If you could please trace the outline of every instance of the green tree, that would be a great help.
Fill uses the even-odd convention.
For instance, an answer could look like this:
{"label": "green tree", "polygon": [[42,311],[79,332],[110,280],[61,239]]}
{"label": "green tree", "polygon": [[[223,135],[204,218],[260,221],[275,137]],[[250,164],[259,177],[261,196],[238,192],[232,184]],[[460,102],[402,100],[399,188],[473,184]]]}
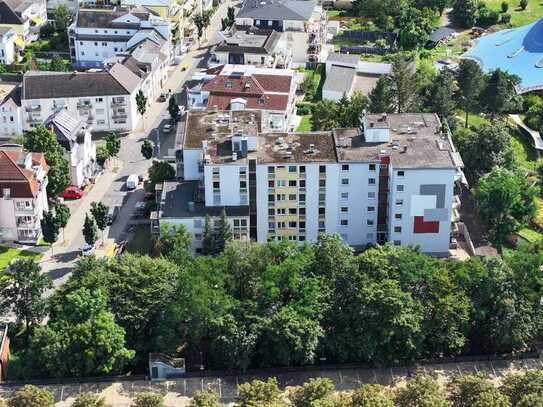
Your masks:
{"label": "green tree", "polygon": [[152,142],[148,140],[144,140],[144,141],[141,146],[141,152],[144,158],[147,159],[151,159],[153,155],[154,147]]}
{"label": "green tree", "polygon": [[63,241],[64,239],[64,231],[67,225],[68,221],[70,217],[70,210],[68,206],[64,204],[59,202],[60,203],[56,203],[54,208],[55,212],[55,218],[60,228],[62,228],[63,232]]}
{"label": "green tree", "polygon": [[215,237],[214,232],[209,215],[206,215],[204,223],[204,227],[202,251],[202,255],[211,255],[215,253]]}
{"label": "green tree", "polygon": [[476,24],[479,17],[478,6],[477,0],[456,0],[453,4],[453,9],[451,15],[454,22],[459,26],[468,28],[472,27]]}
{"label": "green tree", "polygon": [[189,407],[221,407],[222,405],[219,400],[218,394],[210,390],[204,391],[197,391],[194,395],[192,400]]}
{"label": "green tree", "polygon": [[120,150],[121,144],[120,138],[114,133],[109,133],[106,137],[106,149],[108,153],[108,158],[111,157],[116,157],[118,154]]}
{"label": "green tree", "polygon": [[533,217],[536,211],[535,202],[536,190],[522,173],[497,167],[480,180],[474,195],[477,211],[483,221],[488,227],[491,239],[500,251],[509,236],[528,223]]}
{"label": "green tree", "polygon": [[82,232],[86,243],[90,245],[94,245],[97,239],[97,227],[95,222],[92,216],[89,217],[86,213]]}
{"label": "green tree", "polygon": [[512,168],[514,163],[514,153],[508,128],[498,122],[490,125],[482,125],[475,131],[470,131],[465,134],[458,147],[464,162],[466,166],[465,173],[470,183],[475,183],[497,166],[508,168]]}
{"label": "green tree", "polygon": [[168,107],[168,111],[170,115],[172,121],[176,121],[179,119],[179,115],[180,111],[179,106],[174,95],[171,95],[169,99]]}
{"label": "green tree", "polygon": [[160,394],[152,392],[143,392],[136,395],[131,406],[132,407],[163,407],[164,403],[163,401],[164,397]]}
{"label": "green tree", "polygon": [[452,407],[507,407],[511,406],[509,398],[498,390],[490,380],[483,375],[479,374],[468,374],[455,377],[448,385],[449,397]]}
{"label": "green tree", "polygon": [[362,114],[367,108],[369,103],[367,97],[360,92],[354,92],[350,98],[343,97],[340,101],[337,102],[337,111],[339,118],[339,126],[343,128],[356,127],[360,126],[360,118]]}
{"label": "green tree", "polygon": [[107,227],[108,219],[109,207],[101,202],[92,202],[90,211],[95,223],[97,227],[102,233],[102,241],[103,239],[103,232]]}
{"label": "green tree", "polygon": [[397,113],[413,112],[419,110],[420,100],[420,96],[417,89],[416,70],[414,63],[410,61],[403,56],[400,55],[393,58],[391,72],[389,77],[391,93]]}
{"label": "green tree", "polygon": [[334,383],[328,378],[311,378],[301,386],[298,386],[290,390],[288,397],[293,407],[313,407],[315,403],[321,400],[324,400],[334,392]]}
{"label": "green tree", "polygon": [[[468,126],[469,113],[476,113],[481,108],[481,104],[480,100],[482,92],[485,86],[485,79],[482,70],[477,62],[469,59],[462,59],[459,64],[457,73],[458,93],[458,105],[463,107],[465,114],[465,127]],[[456,4],[464,2],[461,0],[454,3]]]}
{"label": "green tree", "polygon": [[203,37],[205,33],[205,29],[209,26],[211,20],[212,10],[207,10],[198,14],[198,13],[192,17],[192,20],[195,25],[197,29],[198,40],[200,41],[202,37]]}
{"label": "green tree", "polygon": [[71,406],[72,407],[107,407],[110,406],[106,403],[104,398],[98,395],[91,393],[82,393],[77,396]]}
{"label": "green tree", "polygon": [[236,406],[239,407],[254,407],[258,406],[265,407],[270,407],[276,405],[280,402],[280,397],[281,393],[278,386],[276,378],[268,378],[267,381],[256,380],[238,385],[238,396]]}
{"label": "green tree", "polygon": [[509,5],[508,2],[504,1],[502,1],[501,6],[501,12],[503,13],[507,13],[508,9],[509,9]]}
{"label": "green tree", "polygon": [[418,375],[408,381],[406,386],[397,390],[395,396],[396,407],[411,407],[415,406],[420,407],[447,407],[448,405],[447,401],[441,391],[437,382],[429,376],[422,375]]}
{"label": "green tree", "polygon": [[394,101],[393,97],[389,78],[386,76],[381,76],[378,80],[375,87],[372,90],[369,95],[370,104],[369,107],[370,112],[375,113],[391,113],[395,110],[393,105]]}
{"label": "green tree", "polygon": [[54,407],[55,403],[53,395],[51,392],[45,389],[41,389],[32,385],[25,385],[16,391],[8,401],[7,406],[10,407]]}
{"label": "green tree", "polygon": [[174,180],[176,174],[174,169],[167,161],[162,161],[154,160],[151,166],[148,171],[148,180],[149,186],[153,191],[156,184],[160,184],[165,181],[169,181]]}
{"label": "green tree", "polygon": [[527,7],[528,5],[528,0],[520,0],[519,5],[519,6],[523,12]]}
{"label": "green tree", "polygon": [[499,69],[495,69],[489,76],[486,82],[486,85],[481,95],[482,102],[486,110],[494,116],[497,115],[502,115],[520,108],[522,101],[522,99],[516,95],[516,86],[520,83],[520,79],[518,76],[509,74]]}
{"label": "green tree", "polygon": [[224,249],[228,241],[232,240],[232,230],[227,217],[225,209],[223,208],[219,219],[215,228],[215,241],[214,245],[215,253],[221,253]]}
{"label": "green tree", "polygon": [[456,104],[454,96],[456,89],[455,78],[453,73],[450,69],[446,68],[441,70],[430,87],[429,90],[429,103],[431,111],[437,113],[442,120],[446,120],[452,117],[454,117],[455,113]]}
{"label": "green tree", "polygon": [[33,152],[39,152],[44,153],[45,159],[49,167],[47,192],[50,197],[58,196],[70,183],[70,178],[69,165],[67,161],[63,156],[65,151],[58,142],[55,134],[43,125],[41,123],[33,129],[25,133],[24,138],[24,148]]}
{"label": "green tree", "polygon": [[394,407],[395,405],[390,393],[387,389],[380,385],[376,384],[364,384],[359,388],[354,390],[351,395],[351,403],[348,407]]}
{"label": "green tree", "polygon": [[51,252],[53,255],[53,244],[57,241],[60,227],[60,224],[56,217],[54,213],[50,210],[49,212],[43,212],[42,218],[40,222],[43,238],[43,240],[51,245]]}
{"label": "green tree", "polygon": [[65,4],[59,4],[56,8],[54,12],[54,16],[55,26],[58,32],[62,32],[66,31],[69,24],[71,20],[71,16],[70,12],[68,8]]}
{"label": "green tree", "polygon": [[47,303],[43,296],[46,290],[52,288],[52,283],[50,278],[41,274],[40,266],[31,259],[19,259],[14,261],[8,266],[0,277],[0,309],[5,314],[12,312],[15,316],[18,323],[23,323],[28,334],[32,327],[40,323],[46,315],[47,309]]}
{"label": "green tree", "polygon": [[337,109],[337,105],[335,102],[327,100],[321,100],[314,104],[311,109],[312,111],[313,126],[314,130],[329,130],[339,127],[339,120]]}
{"label": "green tree", "polygon": [[408,7],[403,7],[399,17],[399,45],[404,49],[413,49],[424,45],[429,40],[431,31],[435,28],[436,14],[432,9],[426,8],[418,9],[420,8],[407,6]]}
{"label": "green tree", "polygon": [[173,262],[179,265],[186,264],[190,257],[190,251],[192,240],[184,225],[171,225],[167,223],[163,223],[161,226],[160,235],[157,244],[160,254],[171,260]]}
{"label": "green tree", "polygon": [[59,55],[55,55],[52,59],[49,65],[49,70],[52,71],[61,72],[65,72],[69,70],[67,65],[64,63],[64,59],[60,56]]}
{"label": "green tree", "polygon": [[[506,376],[502,381],[500,391],[509,397],[512,406],[533,407],[540,406],[543,399],[543,371],[539,370],[537,371],[528,371],[521,373],[513,373]],[[539,404],[531,402],[533,398],[535,402],[535,398],[539,399]]]}
{"label": "green tree", "polygon": [[147,108],[147,104],[148,100],[141,89],[140,89],[135,96],[136,100],[137,109],[138,113],[142,116],[142,119],[143,129],[145,129],[145,125],[144,116],[146,112]]}
{"label": "green tree", "polygon": [[93,291],[86,288],[81,288],[66,295],[62,303],[56,303],[51,312],[51,318],[47,325],[36,327],[30,341],[29,350],[40,373],[52,376],[76,376],[76,377],[123,373],[126,367],[134,357],[134,351],[125,348],[125,331],[116,324],[114,316],[108,311],[105,293],[99,290]]}

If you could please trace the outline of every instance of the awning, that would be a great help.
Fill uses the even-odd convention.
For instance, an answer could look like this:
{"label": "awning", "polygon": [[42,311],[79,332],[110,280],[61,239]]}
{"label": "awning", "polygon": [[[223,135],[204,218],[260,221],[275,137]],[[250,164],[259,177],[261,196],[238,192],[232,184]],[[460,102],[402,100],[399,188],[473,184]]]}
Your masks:
{"label": "awning", "polygon": [[43,18],[40,16],[35,16],[31,18],[31,19],[35,24],[39,26],[40,25],[44,22]]}
{"label": "awning", "polygon": [[24,48],[25,46],[25,42],[23,38],[19,36],[17,36],[14,41],[16,46],[20,48]]}

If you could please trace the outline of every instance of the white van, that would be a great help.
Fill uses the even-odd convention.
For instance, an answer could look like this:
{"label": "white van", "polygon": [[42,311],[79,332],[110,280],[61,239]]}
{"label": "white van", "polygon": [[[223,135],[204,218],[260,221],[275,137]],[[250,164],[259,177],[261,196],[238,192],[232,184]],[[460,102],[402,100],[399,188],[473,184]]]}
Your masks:
{"label": "white van", "polygon": [[126,187],[128,190],[132,190],[136,189],[139,183],[139,180],[138,175],[134,174],[130,174],[132,175],[129,175],[126,181]]}

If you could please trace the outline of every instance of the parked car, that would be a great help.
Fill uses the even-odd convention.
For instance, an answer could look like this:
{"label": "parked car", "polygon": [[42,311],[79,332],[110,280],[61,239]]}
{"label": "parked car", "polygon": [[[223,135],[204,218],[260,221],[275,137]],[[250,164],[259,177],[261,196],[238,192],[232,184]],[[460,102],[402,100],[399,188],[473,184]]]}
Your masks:
{"label": "parked car", "polygon": [[126,181],[126,187],[128,190],[132,190],[136,189],[139,183],[139,179],[137,174],[133,174],[129,175]]}
{"label": "parked car", "polygon": [[167,123],[168,124],[164,124],[163,129],[162,128],[163,133],[170,133],[172,130],[172,125]]}
{"label": "parked car", "polygon": [[94,245],[85,244],[81,249],[81,255],[86,257],[91,255],[94,253],[95,249]]}
{"label": "parked car", "polygon": [[71,187],[68,187],[62,192],[61,197],[65,199],[79,199],[83,197],[84,196],[84,192],[83,190],[79,188],[74,186],[69,186]]}
{"label": "parked car", "polygon": [[163,93],[161,93],[158,99],[159,102],[165,102],[166,100],[167,99],[165,94]]}

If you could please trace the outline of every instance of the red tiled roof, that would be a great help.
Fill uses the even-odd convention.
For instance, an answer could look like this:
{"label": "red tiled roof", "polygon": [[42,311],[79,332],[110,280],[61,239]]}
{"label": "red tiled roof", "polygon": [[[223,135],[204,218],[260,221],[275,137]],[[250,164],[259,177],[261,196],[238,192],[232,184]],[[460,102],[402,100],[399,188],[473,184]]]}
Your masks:
{"label": "red tiled roof", "polygon": [[[3,191],[6,187],[10,189],[10,196],[16,198],[31,198],[37,195],[39,188],[38,180],[36,180],[34,172],[21,167],[18,163],[24,153],[19,151],[12,151],[0,150],[0,197],[3,197]],[[46,171],[47,167],[42,153],[32,153],[32,163],[42,165]]]}
{"label": "red tiled roof", "polygon": [[[235,96],[219,95],[211,94],[208,100],[207,108],[213,108],[217,106],[219,110],[229,110],[232,99],[233,100],[240,97],[247,100],[247,109],[256,109],[269,110],[284,111],[287,109],[289,98],[287,95],[264,95],[260,97],[242,95],[242,96],[237,95]],[[262,103],[258,101],[264,101]]]}
{"label": "red tiled roof", "polygon": [[292,77],[285,75],[271,75],[255,74],[251,76],[256,79],[266,92],[273,92],[288,93],[290,92]]}

